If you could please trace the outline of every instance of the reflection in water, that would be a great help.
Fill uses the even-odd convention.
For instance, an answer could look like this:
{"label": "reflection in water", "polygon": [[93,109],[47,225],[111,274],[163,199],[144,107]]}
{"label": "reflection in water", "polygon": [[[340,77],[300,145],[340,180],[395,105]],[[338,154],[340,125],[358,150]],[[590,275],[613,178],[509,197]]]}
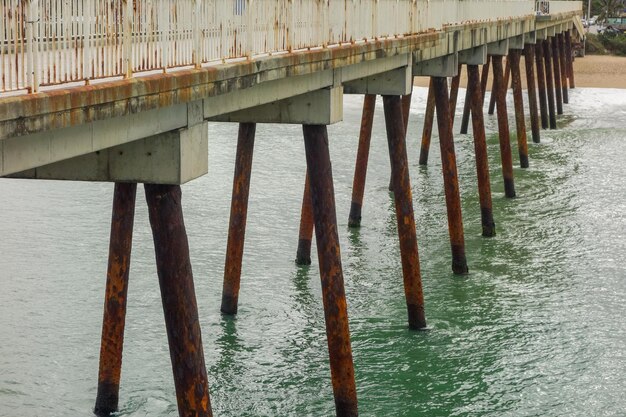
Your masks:
{"label": "reflection in water", "polygon": [[[626,95],[616,90],[574,89],[557,131],[542,131],[542,143],[529,145],[530,169],[514,169],[518,199],[504,198],[495,117],[486,118],[490,170],[497,237],[482,239],[471,135],[455,137],[469,273],[468,277],[454,277],[450,270],[450,251],[439,151],[435,134],[428,167],[417,164],[426,90],[417,88],[414,95],[407,145],[429,332],[408,331],[393,196],[388,191],[389,165],[381,102],[376,110],[361,229],[346,228],[362,98],[345,96],[344,122],[329,127],[341,246],[360,409],[362,416],[575,416],[623,414],[623,387],[626,383],[626,331],[621,318],[626,316],[626,266],[626,204],[622,195],[626,176],[625,121]],[[220,316],[219,308],[237,125],[213,123],[210,127],[209,175],[185,185],[183,197],[212,402],[216,416],[263,416],[330,415],[334,414],[319,274],[314,244],[312,266],[299,268],[293,264],[302,191],[304,160],[301,129],[296,126],[258,126],[238,317]],[[1,180],[0,263],[0,416],[85,415],[90,413],[95,395],[112,189],[111,184]],[[176,405],[146,209],[138,199],[130,282],[120,414],[127,416],[176,416]]]}

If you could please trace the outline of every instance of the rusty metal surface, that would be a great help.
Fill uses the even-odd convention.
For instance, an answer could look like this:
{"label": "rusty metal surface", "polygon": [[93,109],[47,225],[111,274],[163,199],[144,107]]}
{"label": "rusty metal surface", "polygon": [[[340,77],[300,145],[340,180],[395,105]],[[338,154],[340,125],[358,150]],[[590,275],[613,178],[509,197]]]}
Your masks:
{"label": "rusty metal surface", "polygon": [[231,207],[225,264],[221,306],[221,312],[225,314],[236,314],[241,277],[242,259],[244,248],[248,203],[256,124],[252,123],[240,123],[239,128],[231,202]]}
{"label": "rusty metal surface", "polygon": [[386,38],[390,38],[442,29],[465,22],[500,21],[516,17],[533,17],[535,8],[532,0],[480,0],[476,2],[433,0],[427,3],[411,1],[345,0],[331,2],[308,0],[241,0],[235,4],[214,0],[40,0],[36,1],[2,0],[0,4],[1,19],[0,34],[0,52],[1,72],[8,75],[0,87],[0,91],[23,89],[37,91],[40,86],[115,76],[129,77],[138,72],[170,69],[185,66],[196,66],[236,58],[252,58],[260,55]]}
{"label": "rusty metal surface", "polygon": [[522,93],[521,78],[520,64],[521,50],[513,49],[509,52],[512,81],[516,126],[516,135],[521,168],[529,168],[528,151],[527,138],[524,111],[523,97]]}
{"label": "rusty metal surface", "polygon": [[402,117],[402,104],[399,96],[383,96],[383,101],[388,144],[392,172],[391,174],[400,247],[405,297],[407,308],[409,329],[421,329],[426,327],[424,303],[415,223],[405,137],[404,124]]}
{"label": "rusty metal surface", "polygon": [[353,182],[351,204],[348,222],[348,227],[360,227],[361,221],[361,215],[366,178],[371,138],[376,99],[376,95],[368,94],[364,96],[364,99],[359,138]]}
{"label": "rusty metal surface", "polygon": [[455,152],[450,120],[450,102],[448,98],[447,81],[446,77],[432,77],[435,97],[439,135],[445,196],[452,256],[452,269],[454,274],[464,274],[468,273],[466,257],[460,195],[458,180]]}
{"label": "rusty metal surface", "polygon": [[322,290],[332,383],[337,417],[358,417],[357,398],[345,293],[337,225],[332,171],[328,145],[327,127],[322,125],[304,125],[303,129],[313,211]]}
{"label": "rusty metal surface", "polygon": [[145,191],[154,243],[158,276],[164,313],[178,406],[179,416],[184,417],[192,416],[203,417],[212,416],[208,387],[208,383],[191,266],[189,256],[189,250],[182,210],[180,185],[171,185],[145,184]]}
{"label": "rusty metal surface", "polygon": [[94,413],[99,416],[107,416],[118,409],[119,389],[121,371],[128,284],[132,243],[136,193],[137,184],[133,183],[116,183],[114,189],[108,265],[107,274],[99,366],[98,387]]}
{"label": "rusty metal surface", "polygon": [[458,96],[458,92],[460,84],[461,73],[462,65],[459,64],[456,76],[452,77],[451,82],[449,99],[450,105],[450,128],[451,132],[453,131],[454,121],[457,103]]}
{"label": "rusty metal surface", "polygon": [[568,67],[566,58],[565,53],[565,43],[564,36],[561,32],[561,34],[557,34],[557,43],[559,54],[559,59],[561,82],[562,96],[564,105],[569,103],[568,86]]}
{"label": "rusty metal surface", "polygon": [[494,89],[491,94],[496,96],[497,117],[499,137],[500,152],[505,193],[506,198],[514,198],[516,194],[515,192],[512,161],[508,117],[506,105],[506,86],[503,74],[502,61],[502,56],[494,56],[492,58],[492,62],[494,81]]}
{"label": "rusty metal surface", "polygon": [[572,50],[571,31],[569,30],[565,32],[565,41],[567,66],[569,82],[569,86],[571,89],[575,88],[575,80],[573,68],[573,59]]}
{"label": "rusty metal surface", "polygon": [[432,135],[432,131],[435,113],[435,96],[432,78],[431,78],[429,85],[426,109],[425,112],[423,129],[420,152],[419,159],[419,165],[427,165],[428,161],[430,144]]}
{"label": "rusty metal surface", "polygon": [[486,237],[491,237],[496,235],[495,223],[493,217],[492,200],[490,184],[488,158],[483,112],[483,95],[479,82],[479,71],[477,65],[467,65],[468,77],[468,82],[469,100],[471,108],[472,123],[476,164],[478,188],[481,214],[482,235]]}
{"label": "rusty metal surface", "polygon": [[550,41],[548,39],[543,41],[542,47],[544,56],[544,64],[546,83],[549,118],[549,123],[550,129],[557,129],[555,106],[555,86],[553,72],[552,57]]}
{"label": "rusty metal surface", "polygon": [[537,72],[537,87],[538,91],[541,125],[543,129],[548,129],[549,127],[548,104],[546,86],[546,75],[544,69],[544,65],[545,59],[543,49],[543,42],[539,39],[535,46],[535,60]]}
{"label": "rusty metal surface", "polygon": [[561,79],[560,60],[559,56],[560,56],[557,38],[556,36],[551,38],[551,59],[553,67],[554,87],[555,91],[556,103],[557,114],[562,116],[563,112],[563,105],[562,84]]}
{"label": "rusty metal surface", "polygon": [[[489,105],[488,112],[489,115],[493,115],[495,111],[496,100],[496,96],[493,92],[496,87],[495,76],[494,78],[492,88],[492,92]],[[505,95],[508,90],[510,75],[510,61],[507,56],[505,66],[504,81],[503,81],[505,89]]]}
{"label": "rusty metal surface", "polygon": [[470,115],[470,101],[471,99],[469,83],[469,68],[468,71],[468,85],[466,91],[463,111],[460,129],[460,134],[467,134],[468,130]]}
{"label": "rusty metal surface", "polygon": [[299,237],[295,262],[298,265],[311,265],[311,248],[314,226],[309,176],[307,171],[306,173],[301,210],[301,214],[299,230]]}
{"label": "rusty metal surface", "polygon": [[482,95],[482,101],[484,105],[484,97],[486,93],[487,83],[488,85],[489,70],[491,62],[491,55],[489,55],[488,54],[486,63],[482,66],[482,70],[480,82]]}
{"label": "rusty metal surface", "polygon": [[529,104],[529,110],[531,125],[531,132],[533,143],[539,143],[540,139],[539,116],[538,111],[536,86],[534,70],[535,56],[535,44],[526,44],[524,48],[524,59],[527,84],[527,89]]}

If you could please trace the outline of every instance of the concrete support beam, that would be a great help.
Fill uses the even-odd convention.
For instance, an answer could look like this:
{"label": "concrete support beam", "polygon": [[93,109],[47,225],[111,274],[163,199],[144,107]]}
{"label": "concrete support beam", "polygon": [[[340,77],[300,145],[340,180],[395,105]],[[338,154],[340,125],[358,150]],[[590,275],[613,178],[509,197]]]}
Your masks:
{"label": "concrete support beam", "polygon": [[188,126],[190,122],[195,123],[202,117],[201,111],[202,107],[201,100],[122,116],[61,129],[57,129],[1,140],[2,146],[2,158],[4,162],[0,176],[4,176],[65,160],[174,130]]}
{"label": "concrete support beam", "polygon": [[508,55],[509,45],[509,39],[504,39],[499,41],[488,43],[487,46],[488,54],[491,55],[505,56]]}
{"label": "concrete support beam", "polygon": [[543,40],[547,39],[547,29],[545,28],[541,29],[538,29],[535,31],[536,35],[536,40]]}
{"label": "concrete support beam", "polygon": [[424,61],[418,62],[413,66],[413,76],[426,76],[449,77],[453,77],[457,75],[458,71],[458,55],[454,53],[437,58]]}
{"label": "concrete support beam", "polygon": [[334,69],[334,87],[342,83],[345,85],[348,82],[370,77],[377,76],[412,65],[413,61],[413,54],[409,53],[388,56],[368,62],[350,65],[340,68]]}
{"label": "concrete support beam", "polygon": [[485,45],[474,47],[474,48],[463,50],[458,52],[458,58],[459,64],[474,65],[484,65],[487,61],[487,46]]}
{"label": "concrete support beam", "polygon": [[347,82],[343,85],[345,94],[364,94],[387,95],[406,95],[411,93],[412,78],[412,68],[409,66],[394,69],[394,70]]}
{"label": "concrete support beam", "polygon": [[270,103],[216,116],[210,119],[216,121],[247,123],[275,123],[321,125],[333,124],[342,120],[343,114],[343,87],[327,88]]}
{"label": "concrete support beam", "polygon": [[219,94],[214,96],[208,97],[203,100],[203,113],[205,119],[209,119],[221,114],[234,112],[246,108],[258,106],[286,99],[295,96],[305,94],[309,92],[333,86],[335,81],[335,72],[331,69],[323,71],[263,82],[247,87],[233,90],[224,94]]}
{"label": "concrete support beam", "polygon": [[509,49],[523,50],[524,46],[524,35],[521,35],[510,38],[509,39]]}
{"label": "concrete support beam", "polygon": [[536,44],[537,36],[537,31],[532,31],[524,34],[524,40],[523,38],[524,45],[531,44]]}
{"label": "concrete support beam", "polygon": [[88,181],[135,182],[167,184],[182,184],[208,173],[208,122],[202,122],[191,127],[171,131],[88,154],[10,175],[10,177],[17,178],[67,180]]}

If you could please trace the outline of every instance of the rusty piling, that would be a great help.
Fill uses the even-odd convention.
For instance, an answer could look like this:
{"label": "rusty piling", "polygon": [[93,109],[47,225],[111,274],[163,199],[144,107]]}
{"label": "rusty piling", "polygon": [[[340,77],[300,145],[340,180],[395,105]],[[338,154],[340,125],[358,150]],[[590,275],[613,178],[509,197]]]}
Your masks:
{"label": "rusty piling", "polygon": [[[504,81],[505,97],[508,90],[510,75],[510,61],[507,57],[505,65]],[[492,88],[492,93],[490,98],[490,102],[488,112],[489,115],[493,115],[495,111],[496,100],[497,100],[493,92],[495,88],[495,79],[494,77]]]}
{"label": "rusty piling", "polygon": [[225,262],[221,310],[225,314],[236,314],[241,277],[242,259],[244,247],[246,223],[254,144],[256,123],[240,123],[239,128],[231,202],[230,219]]}
{"label": "rusty piling", "polygon": [[471,107],[472,125],[473,131],[476,162],[477,178],[481,213],[482,235],[486,237],[490,237],[495,236],[496,232],[493,217],[492,202],[489,173],[488,158],[483,112],[483,95],[479,83],[479,71],[477,65],[467,65],[468,75],[468,90],[470,93],[469,98]]}
{"label": "rusty piling", "polygon": [[[403,95],[401,101],[402,106],[402,110],[405,138],[407,133],[408,127],[408,122],[410,114],[410,106],[412,94]],[[393,191],[393,179],[394,178],[390,177],[389,186],[389,191]],[[413,88],[411,85],[411,90]]]}
{"label": "rusty piling", "polygon": [[571,31],[567,30],[565,33],[566,57],[570,90],[571,89],[575,88],[575,84],[573,66],[573,55],[571,37]]}
{"label": "rusty piling", "polygon": [[434,87],[441,154],[445,196],[447,209],[448,223],[452,256],[452,269],[454,274],[466,274],[468,270],[466,258],[459,186],[458,182],[455,151],[450,121],[450,106],[447,88],[447,79],[443,77],[432,77]]}
{"label": "rusty piling", "polygon": [[106,416],[118,410],[119,392],[119,386],[121,374],[123,345],[129,274],[137,183],[116,183],[114,189],[108,265],[107,272],[99,368],[97,396],[94,409],[94,413],[99,416]]}
{"label": "rusty piling", "polygon": [[540,143],[540,137],[539,118],[537,102],[536,86],[533,66],[535,61],[534,54],[535,49],[533,44],[526,44],[524,48],[524,58],[527,84],[527,88],[529,104],[529,109],[531,125],[532,140],[536,143]]}
{"label": "rusty piling", "polygon": [[551,52],[552,56],[553,72],[557,114],[562,116],[563,112],[563,102],[561,77],[559,53],[557,38],[556,36],[551,38],[551,46],[552,48]]}
{"label": "rusty piling", "polygon": [[459,64],[457,71],[457,76],[452,77],[451,81],[450,90],[449,102],[450,110],[450,127],[451,133],[453,130],[454,122],[459,89],[462,65]]}
{"label": "rusty piling", "polygon": [[497,116],[501,159],[505,193],[506,198],[515,198],[515,192],[510,141],[510,136],[506,103],[506,84],[503,76],[502,61],[502,56],[493,55],[492,60],[494,79],[494,91],[491,93],[496,96],[497,106]]}
{"label": "rusty piling", "polygon": [[403,121],[399,116],[401,104],[398,96],[383,96],[384,109],[388,143],[392,172],[395,206],[401,255],[404,287],[410,329],[421,329],[426,327],[424,304],[416,231],[412,201],[411,189]]}
{"label": "rusty piling", "polygon": [[481,106],[484,105],[484,99],[486,92],[488,82],[489,70],[491,62],[491,55],[489,55],[488,54],[486,63],[482,66],[482,70],[480,82],[482,95],[482,99]]}
{"label": "rusty piling", "polygon": [[546,77],[544,69],[544,63],[545,59],[543,49],[543,41],[537,40],[535,47],[535,60],[537,72],[537,87],[538,91],[541,126],[544,130],[550,128],[548,112],[548,106],[546,86]]}
{"label": "rusty piling", "polygon": [[512,80],[516,125],[516,135],[521,168],[529,168],[528,150],[524,111],[523,97],[522,92],[520,68],[520,61],[521,51],[517,49],[512,49],[509,54]]}
{"label": "rusty piling", "polygon": [[352,198],[348,222],[348,227],[360,227],[361,221],[361,215],[364,192],[367,170],[373,120],[375,109],[376,95],[370,94],[364,96],[363,108],[355,168],[352,191]]}
{"label": "rusty piling", "polygon": [[208,387],[208,383],[199,322],[188,243],[183,217],[180,185],[145,184],[145,191],[154,243],[158,275],[177,399],[179,416],[184,417],[192,416],[203,417],[212,416]]}
{"label": "rusty piling", "polygon": [[555,104],[555,97],[554,78],[552,72],[552,62],[550,41],[546,39],[543,42],[544,67],[545,71],[546,85],[548,106],[549,116],[549,123],[550,129],[556,129],[557,127],[556,121]]}
{"label": "rusty piling", "polygon": [[337,417],[358,417],[356,389],[345,293],[336,218],[335,203],[331,164],[328,145],[327,127],[323,125],[303,125],[305,147],[310,186],[320,271],[330,363],[331,375]]}
{"label": "rusty piling", "polygon": [[311,265],[311,249],[314,226],[313,214],[308,171],[305,177],[305,182],[302,201],[298,244],[295,262],[298,265]]}
{"label": "rusty piling", "polygon": [[424,123],[422,137],[419,160],[419,165],[427,165],[428,162],[429,150],[431,140],[435,111],[435,99],[432,78],[430,79],[429,86],[426,109],[425,112]]}
{"label": "rusty piling", "polygon": [[559,59],[561,82],[562,95],[563,99],[563,103],[567,104],[569,103],[568,86],[568,69],[567,62],[565,54],[565,46],[564,35],[561,33],[556,36],[558,49],[559,53]]}
{"label": "rusty piling", "polygon": [[[467,134],[469,125],[470,111],[470,102],[471,98],[470,93],[469,82],[468,80],[468,85],[466,89],[464,105],[462,117],[461,121],[460,134]],[[469,76],[469,68],[468,70],[468,78]]]}

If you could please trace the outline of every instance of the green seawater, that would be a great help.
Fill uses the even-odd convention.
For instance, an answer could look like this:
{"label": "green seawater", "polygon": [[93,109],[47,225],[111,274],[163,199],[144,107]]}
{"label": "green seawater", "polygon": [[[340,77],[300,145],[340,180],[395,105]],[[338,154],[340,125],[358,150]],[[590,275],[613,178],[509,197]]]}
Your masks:
{"label": "green seawater", "polygon": [[[417,232],[429,331],[408,331],[392,195],[388,192],[389,163],[381,98],[377,101],[361,229],[349,230],[347,224],[363,97],[345,96],[344,122],[329,127],[340,241],[361,416],[626,416],[626,324],[626,95],[623,90],[574,88],[556,131],[542,131],[541,144],[529,143],[530,169],[520,169],[512,134],[517,199],[504,198],[495,116],[486,116],[496,237],[482,238],[472,137],[455,134],[469,275],[461,277],[452,274],[438,140],[434,135],[428,167],[417,165],[427,89],[415,88],[407,139]],[[215,416],[330,416],[334,413],[317,256],[309,268],[294,265],[305,168],[302,128],[295,126],[259,125],[257,129],[238,317],[223,317],[219,312],[237,132],[235,124],[209,125],[209,174],[183,186],[183,201],[213,408]],[[0,416],[90,416],[95,399],[113,184],[1,180],[0,185]],[[120,416],[177,416],[177,409],[145,200],[140,186],[137,203],[120,399]],[[464,94],[460,91],[455,133],[459,124]],[[510,126],[515,127],[510,99]]]}

